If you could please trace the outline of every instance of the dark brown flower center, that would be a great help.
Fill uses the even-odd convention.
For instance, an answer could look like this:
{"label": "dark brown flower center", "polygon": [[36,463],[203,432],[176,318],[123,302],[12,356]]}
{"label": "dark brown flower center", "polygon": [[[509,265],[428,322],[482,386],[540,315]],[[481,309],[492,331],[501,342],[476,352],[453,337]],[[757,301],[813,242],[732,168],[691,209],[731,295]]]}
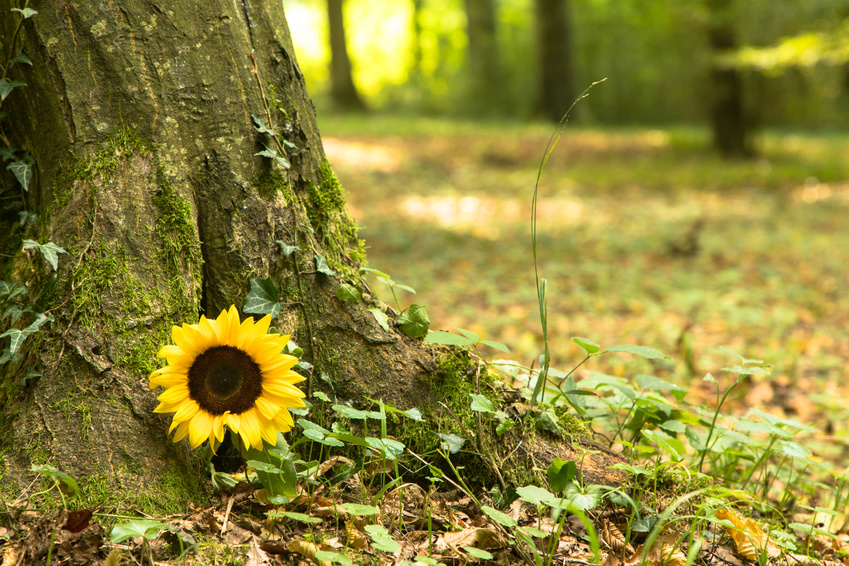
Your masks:
{"label": "dark brown flower center", "polygon": [[260,367],[246,352],[231,346],[215,346],[207,350],[195,359],[188,371],[188,384],[190,397],[197,402],[200,407],[213,415],[219,415],[229,411],[234,414],[242,413],[254,407],[255,400],[262,394],[262,377]]}

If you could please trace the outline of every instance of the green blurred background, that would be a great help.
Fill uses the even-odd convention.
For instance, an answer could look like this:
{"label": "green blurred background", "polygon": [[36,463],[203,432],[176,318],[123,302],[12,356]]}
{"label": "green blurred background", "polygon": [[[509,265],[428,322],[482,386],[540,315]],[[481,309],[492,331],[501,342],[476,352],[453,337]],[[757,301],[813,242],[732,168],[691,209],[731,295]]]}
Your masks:
{"label": "green blurred background", "polygon": [[[325,150],[348,195],[348,202],[368,246],[369,265],[418,290],[416,296],[399,291],[399,306],[379,279],[371,280],[377,294],[399,311],[414,302],[427,307],[434,329],[466,328],[511,347],[510,358],[531,367],[543,350],[530,241],[531,201],[540,165],[556,123],[586,87],[605,77],[577,106],[539,180],[539,253],[541,276],[549,280],[549,334],[554,367],[567,371],[583,358],[569,338],[583,335],[601,344],[636,343],[661,349],[673,359],[653,363],[620,354],[596,360],[587,369],[618,375],[648,373],[691,384],[693,400],[712,401],[715,390],[700,378],[711,371],[725,389],[736,377],[721,370],[736,363],[720,346],[774,366],[772,377],[749,376],[733,397],[740,408],[763,405],[806,421],[830,420],[837,435],[848,438],[849,398],[849,139],[849,0],[344,0],[286,0],[285,6],[299,62],[317,109]],[[331,49],[329,22],[335,21],[336,50]],[[339,44],[339,22],[344,23],[345,41]],[[505,355],[484,349],[489,359]]]}

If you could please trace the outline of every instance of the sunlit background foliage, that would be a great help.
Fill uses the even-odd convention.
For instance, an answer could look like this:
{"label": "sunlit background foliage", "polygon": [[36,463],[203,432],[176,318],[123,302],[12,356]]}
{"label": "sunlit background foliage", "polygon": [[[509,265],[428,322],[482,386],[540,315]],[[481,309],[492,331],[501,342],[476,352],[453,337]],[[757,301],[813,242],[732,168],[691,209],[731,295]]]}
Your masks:
{"label": "sunlit background foliage", "polygon": [[[532,115],[535,71],[533,2],[529,0],[500,0],[495,3],[501,79],[491,90],[498,92],[498,102],[467,99],[466,49],[467,45],[465,5],[462,0],[346,0],[344,5],[347,40],[355,82],[370,108],[385,111],[457,115],[469,114],[490,103],[498,115],[521,119]],[[711,55],[704,30],[711,15],[708,0],[592,0],[570,3],[574,84],[578,92],[594,81],[606,77],[609,81],[576,110],[579,118],[590,124],[662,124],[702,121],[705,114],[706,69]],[[845,126],[849,120],[849,77],[846,22],[849,17],[849,2],[842,0],[749,0],[733,2],[730,8],[740,50],[726,56],[726,62],[741,67],[747,104],[754,126]],[[325,0],[285,0],[285,7],[300,65],[319,108],[327,102],[329,50]],[[419,37],[414,36],[414,6],[418,2]]]}

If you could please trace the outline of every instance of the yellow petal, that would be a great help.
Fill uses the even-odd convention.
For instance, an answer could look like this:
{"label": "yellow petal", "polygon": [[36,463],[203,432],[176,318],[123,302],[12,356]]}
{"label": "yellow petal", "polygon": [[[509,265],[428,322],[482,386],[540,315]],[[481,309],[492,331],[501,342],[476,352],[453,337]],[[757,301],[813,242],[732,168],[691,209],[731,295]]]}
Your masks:
{"label": "yellow petal", "polygon": [[242,430],[241,431],[243,439],[247,438],[246,445],[248,446],[252,446],[260,450],[264,449],[260,431],[260,427],[255,410],[248,410],[240,415],[241,419]]}
{"label": "yellow petal", "polygon": [[228,312],[229,323],[227,328],[226,339],[226,344],[234,347],[238,347],[240,326],[239,314],[234,304],[232,305]]}
{"label": "yellow petal", "polygon": [[189,391],[187,385],[182,386],[175,386],[167,389],[156,398],[163,403],[172,404],[183,400],[189,397]]}
{"label": "yellow petal", "polygon": [[273,419],[280,410],[281,406],[272,402],[264,396],[261,396],[255,399],[255,407],[264,418],[268,420]]}
{"label": "yellow petal", "polygon": [[260,433],[262,440],[273,446],[276,444],[277,436],[277,431],[274,425],[274,422],[270,420],[268,421],[264,421],[260,420],[259,424],[260,428]]}
{"label": "yellow petal", "polygon": [[188,399],[181,404],[173,417],[173,420],[179,422],[188,420],[194,417],[200,409],[199,405],[193,399]]}
{"label": "yellow petal", "polygon": [[211,432],[213,420],[211,415],[204,410],[200,410],[190,422],[189,431],[189,437],[192,448],[196,448],[206,440],[207,440]]}
{"label": "yellow petal", "polygon": [[176,431],[174,435],[173,442],[177,442],[181,440],[187,436],[189,432],[191,421],[185,421],[180,423],[176,428]]}
{"label": "yellow petal", "polygon": [[283,409],[276,415],[274,419],[275,425],[278,431],[285,432],[290,430],[294,426],[294,422],[292,417],[288,410]]}
{"label": "yellow petal", "polygon": [[150,379],[150,388],[153,389],[158,386],[168,388],[181,385],[186,386],[187,384],[187,378],[185,373],[171,372],[167,373],[163,373]]}

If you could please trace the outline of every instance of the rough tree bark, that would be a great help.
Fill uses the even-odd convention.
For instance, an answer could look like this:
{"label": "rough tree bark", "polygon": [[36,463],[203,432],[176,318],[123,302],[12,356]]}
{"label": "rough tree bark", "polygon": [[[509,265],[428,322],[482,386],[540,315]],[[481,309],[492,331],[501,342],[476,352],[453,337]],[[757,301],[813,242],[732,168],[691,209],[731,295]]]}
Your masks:
{"label": "rough tree bark", "polygon": [[568,0],[535,0],[535,13],[537,36],[538,81],[536,107],[537,113],[547,119],[557,122],[562,118],[574,100],[571,48],[571,30]]}
{"label": "rough tree bark", "polygon": [[343,0],[327,0],[330,50],[331,54],[330,70],[331,86],[331,97],[335,105],[341,109],[364,111],[366,107],[353,80],[347,46],[344,21]]}
{"label": "rough tree bark", "polygon": [[[201,312],[213,317],[230,304],[242,306],[252,276],[272,279],[279,291],[282,309],[273,326],[292,335],[316,370],[307,388],[318,387],[342,400],[383,399],[401,408],[437,406],[435,398],[468,412],[468,393],[482,370],[461,352],[443,353],[399,333],[394,326],[382,327],[368,309],[369,293],[356,268],[362,252],[355,224],[346,212],[344,196],[324,156],[313,112],[294,54],[281,2],[257,0],[155,3],[150,0],[119,0],[106,4],[61,0],[34,2],[39,15],[26,20],[20,40],[33,66],[16,66],[12,78],[27,82],[5,98],[3,129],[17,147],[32,152],[36,172],[26,197],[29,208],[41,222],[21,228],[16,217],[2,216],[3,280],[27,280],[31,296],[45,288],[45,306],[56,320],[22,346],[23,361],[0,365],[0,489],[17,494],[31,480],[30,465],[48,463],[77,478],[92,503],[116,497],[128,508],[176,509],[204,492],[206,474],[202,451],[189,452],[186,442],[172,444],[167,436],[168,416],[153,414],[156,393],[148,389],[148,374],[157,367],[156,351],[168,341],[172,324],[196,321]],[[578,459],[575,450],[537,438],[489,441],[477,435],[478,449],[507,472],[546,465],[553,457]],[[54,242],[69,252],[60,257],[57,280],[35,251],[20,253],[22,239]],[[360,302],[341,302],[334,293],[343,279],[366,291]],[[6,3],[0,19],[0,41],[7,43],[18,20]],[[590,457],[582,468],[588,480],[608,472]],[[426,429],[406,430],[412,439],[424,438],[438,423],[431,419]],[[337,276],[317,272],[318,256],[326,258]],[[290,167],[257,153],[285,153]],[[286,258],[278,241],[301,249]],[[287,143],[276,144],[264,129],[274,129]],[[17,190],[2,176],[4,195]]]}
{"label": "rough tree bark", "polygon": [[[15,66],[14,78],[27,82],[6,98],[4,128],[16,147],[31,151],[37,170],[26,200],[41,222],[24,230],[15,225],[17,216],[3,218],[3,248],[5,280],[30,278],[35,291],[50,279],[49,269],[38,256],[21,257],[21,240],[52,241],[69,251],[60,257],[57,283],[50,305],[54,319],[42,341],[27,342],[21,364],[4,364],[0,391],[2,447],[1,483],[24,484],[31,463],[51,462],[83,481],[96,479],[141,495],[182,486],[178,498],[198,487],[202,475],[198,457],[166,439],[168,417],[152,414],[156,395],[147,388],[148,373],[157,367],[156,351],[169,340],[171,324],[196,321],[201,312],[214,316],[232,303],[242,307],[251,276],[271,277],[281,292],[282,311],[274,325],[294,338],[341,398],[360,399],[365,394],[405,406],[423,405],[430,399],[429,379],[435,370],[432,354],[420,343],[380,326],[363,303],[343,303],[335,298],[335,289],[344,277],[356,282],[361,247],[354,222],[346,213],[344,196],[324,156],[311,104],[295,59],[281,2],[251,0],[159,3],[143,0],[121,0],[107,4],[64,0],[31,4],[39,13],[25,22],[20,44],[34,64]],[[269,135],[258,132],[252,115],[265,121],[286,139],[290,169],[256,153],[275,146]],[[0,36],[6,43],[20,18],[3,2]],[[338,275],[333,278],[315,271],[317,255],[325,257]],[[283,256],[278,240],[301,247],[290,259]],[[28,367],[39,370],[42,376],[20,382]]]}

